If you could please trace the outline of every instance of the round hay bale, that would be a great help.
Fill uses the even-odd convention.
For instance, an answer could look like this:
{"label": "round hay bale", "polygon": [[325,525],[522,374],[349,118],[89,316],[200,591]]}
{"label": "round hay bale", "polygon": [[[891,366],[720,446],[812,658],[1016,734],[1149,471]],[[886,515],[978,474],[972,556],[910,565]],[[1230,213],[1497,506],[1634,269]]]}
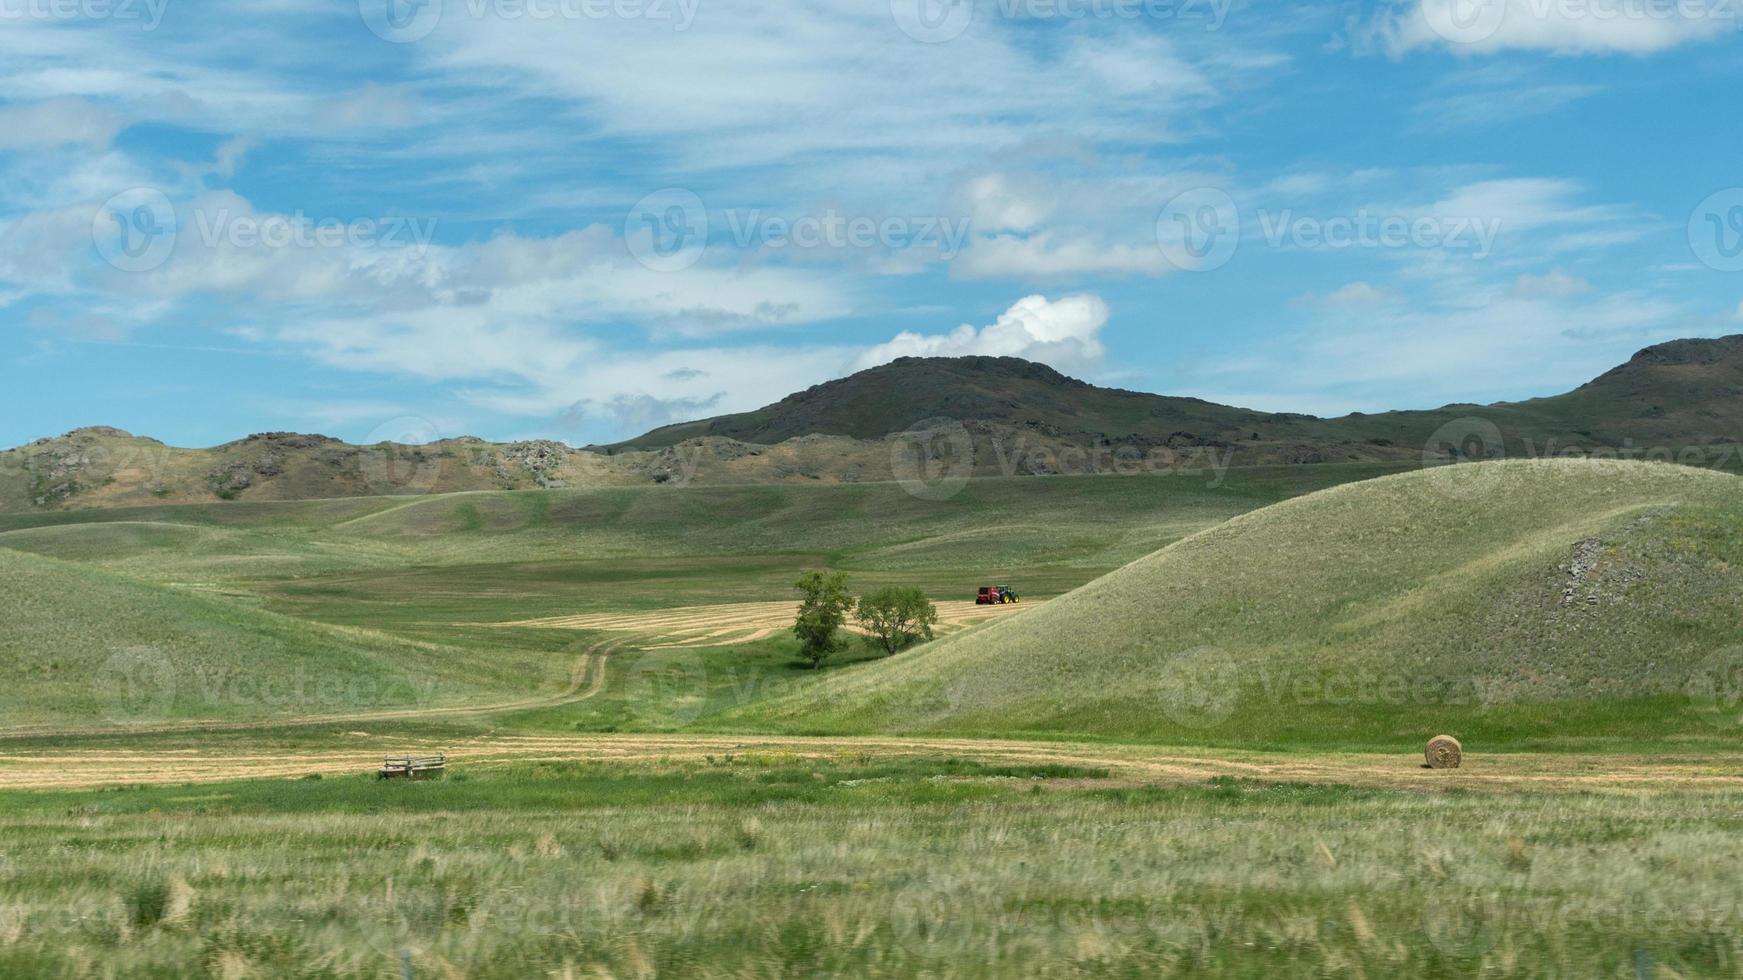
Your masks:
{"label": "round hay bale", "polygon": [[1426,754],[1427,767],[1431,769],[1455,769],[1460,767],[1462,762],[1462,744],[1455,738],[1448,735],[1441,735],[1432,739],[1427,745]]}

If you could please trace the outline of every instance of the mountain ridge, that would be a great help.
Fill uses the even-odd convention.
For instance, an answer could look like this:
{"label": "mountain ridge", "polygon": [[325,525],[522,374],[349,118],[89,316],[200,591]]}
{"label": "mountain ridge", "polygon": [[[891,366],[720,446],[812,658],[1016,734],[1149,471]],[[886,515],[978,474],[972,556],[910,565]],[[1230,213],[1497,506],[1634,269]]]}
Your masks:
{"label": "mountain ridge", "polygon": [[[1186,397],[1099,387],[1040,363],[1010,357],[906,358],[807,388],[754,411],[664,426],[622,443],[578,448],[552,439],[497,443],[465,436],[421,445],[354,446],[324,434],[262,432],[206,449],[178,448],[110,426],[88,426],[0,453],[0,512],[236,499],[277,500],[613,485],[708,483],[855,482],[892,479],[903,440],[923,442],[934,468],[966,455],[972,476],[1107,472],[1123,460],[1139,468],[1169,469],[1334,462],[1397,462],[1555,453],[1581,454],[1734,445],[1743,426],[1743,335],[1655,344],[1571,392],[1521,401],[1321,418],[1299,413],[1265,412]],[[934,444],[941,437],[959,444],[940,451]]]}

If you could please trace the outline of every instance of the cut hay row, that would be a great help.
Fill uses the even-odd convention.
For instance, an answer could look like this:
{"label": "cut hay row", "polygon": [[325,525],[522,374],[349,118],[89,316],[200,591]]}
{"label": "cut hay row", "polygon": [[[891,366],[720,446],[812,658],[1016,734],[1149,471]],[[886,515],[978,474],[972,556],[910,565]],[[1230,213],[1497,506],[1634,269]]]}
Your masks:
{"label": "cut hay row", "polygon": [[[727,646],[763,640],[791,626],[798,609],[797,602],[768,602],[725,604],[631,613],[607,613],[552,617],[497,624],[504,627],[635,633],[650,639],[642,645],[647,649],[661,649]],[[954,632],[996,616],[1009,616],[1038,603],[986,607],[969,601],[948,601],[937,603],[940,633]],[[863,632],[857,626],[849,624],[848,631]]]}
{"label": "cut hay row", "polygon": [[[528,736],[463,738],[442,747],[455,769],[540,761],[610,761],[666,766],[734,755],[754,765],[759,758],[902,758],[948,756],[1000,764],[1051,764],[1107,768],[1111,780],[1134,785],[1184,785],[1217,777],[1414,790],[1555,790],[1625,792],[1655,789],[1695,792],[1743,792],[1743,758],[1731,753],[1699,758],[1629,757],[1523,753],[1489,755],[1454,772],[1428,772],[1417,755],[1336,753],[1310,755],[1185,748],[941,738],[861,737],[801,738],[777,736],[683,735]],[[352,736],[330,747],[256,751],[238,755],[54,747],[0,752],[0,789],[86,788],[114,785],[204,783],[373,772],[384,753],[406,750],[402,740],[386,735]]]}

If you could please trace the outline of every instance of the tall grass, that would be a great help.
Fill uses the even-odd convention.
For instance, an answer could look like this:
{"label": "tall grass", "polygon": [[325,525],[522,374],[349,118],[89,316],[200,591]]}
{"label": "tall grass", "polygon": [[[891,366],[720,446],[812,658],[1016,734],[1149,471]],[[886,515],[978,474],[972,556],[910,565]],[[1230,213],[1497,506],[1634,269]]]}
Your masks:
{"label": "tall grass", "polygon": [[953,762],[804,761],[773,757],[724,759],[698,767],[543,766],[475,773],[449,784],[381,785],[359,779],[6,797],[0,812],[0,971],[4,976],[639,977],[851,976],[888,977],[1635,976],[1732,976],[1743,959],[1743,919],[1731,872],[1743,858],[1737,795],[1503,797],[1407,794],[1223,781],[1173,789],[1126,787],[1090,771],[988,768]]}

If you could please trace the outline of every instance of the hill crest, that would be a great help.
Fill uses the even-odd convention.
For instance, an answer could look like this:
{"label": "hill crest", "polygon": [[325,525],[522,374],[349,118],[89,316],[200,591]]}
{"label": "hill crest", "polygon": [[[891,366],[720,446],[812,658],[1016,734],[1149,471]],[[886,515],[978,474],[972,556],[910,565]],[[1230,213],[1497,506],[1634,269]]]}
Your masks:
{"label": "hill crest", "polygon": [[1106,472],[1115,457],[1172,469],[1333,462],[1418,462],[1453,455],[1493,457],[1735,445],[1743,428],[1743,335],[1710,340],[1680,340],[1645,348],[1626,363],[1565,394],[1519,402],[1324,418],[1285,412],[1263,412],[1196,399],[1099,387],[1038,363],[1011,357],[905,358],[811,387],[754,411],[667,426],[617,445],[579,448],[551,440],[498,444],[467,436],[419,446],[353,446],[324,434],[262,432],[208,449],[180,449],[112,427],[93,425],[0,454],[0,512],[229,499],[301,499],[606,485],[890,481],[895,439],[919,427],[960,424],[974,476]]}

